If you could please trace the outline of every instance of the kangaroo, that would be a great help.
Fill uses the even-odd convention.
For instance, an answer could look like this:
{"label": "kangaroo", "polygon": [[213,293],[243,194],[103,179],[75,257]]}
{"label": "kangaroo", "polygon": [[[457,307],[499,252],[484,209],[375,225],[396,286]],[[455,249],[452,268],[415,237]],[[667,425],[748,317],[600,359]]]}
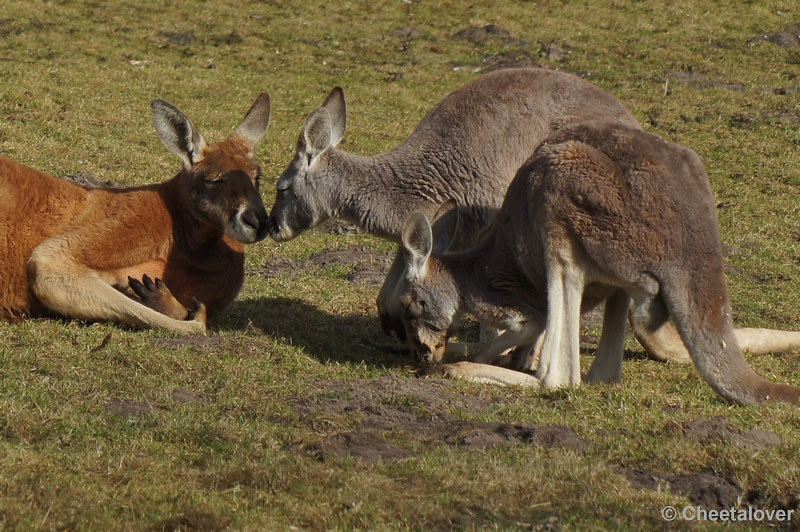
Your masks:
{"label": "kangaroo", "polygon": [[[549,135],[568,126],[596,119],[635,129],[641,129],[634,116],[615,97],[576,76],[544,69],[507,69],[480,76],[444,98],[426,116],[407,140],[388,152],[370,157],[355,156],[335,148],[345,134],[347,108],[343,90],[336,86],[321,105],[307,117],[292,161],[277,181],[277,195],[269,221],[271,237],[278,242],[288,240],[332,217],[355,223],[371,234],[400,244],[404,220],[417,209],[430,214],[448,198],[457,201],[460,225],[450,250],[466,249],[477,244],[492,226],[515,173]],[[689,355],[675,330],[668,324],[656,331],[638,325],[633,317],[635,336],[653,359],[690,363]],[[400,247],[377,299],[383,331],[405,337],[395,293],[404,269]],[[741,345],[756,354],[788,349],[792,345],[800,345],[800,333],[780,333],[763,329],[738,330]]]}
{"label": "kangaroo", "polygon": [[[579,323],[582,303],[587,307],[605,301],[603,329],[595,360],[585,380],[592,382],[620,381],[625,325],[632,300],[640,324],[656,330],[671,317],[699,372],[718,394],[734,403],[751,403],[773,400],[800,403],[800,388],[766,381],[747,366],[733,330],[715,204],[704,168],[695,152],[637,128],[597,121],[562,129],[549,136],[516,174],[493,229],[483,242],[470,250],[449,254],[433,254],[433,232],[426,217],[417,211],[404,226],[403,245],[406,261],[401,302],[404,324],[413,349],[424,355],[441,351],[456,314],[468,310],[492,325],[507,330],[494,341],[507,347],[530,344],[544,331],[540,361],[534,377],[526,376],[524,384],[549,388],[580,384]],[[443,240],[453,239],[455,230],[449,229]],[[461,373],[469,377],[470,365]]]}
{"label": "kangaroo", "polygon": [[193,123],[177,108],[160,99],[151,103],[155,127],[166,148],[181,159],[184,167],[173,179],[159,184],[123,189],[86,188],[51,176],[5,158],[0,158],[0,301],[0,318],[9,321],[50,314],[80,319],[111,321],[132,326],[162,328],[182,335],[206,330],[206,320],[230,304],[242,286],[244,275],[244,246],[266,238],[268,215],[259,194],[260,169],[254,158],[254,150],[268,128],[271,106],[268,93],[260,94],[237,129],[223,142],[208,145]]}

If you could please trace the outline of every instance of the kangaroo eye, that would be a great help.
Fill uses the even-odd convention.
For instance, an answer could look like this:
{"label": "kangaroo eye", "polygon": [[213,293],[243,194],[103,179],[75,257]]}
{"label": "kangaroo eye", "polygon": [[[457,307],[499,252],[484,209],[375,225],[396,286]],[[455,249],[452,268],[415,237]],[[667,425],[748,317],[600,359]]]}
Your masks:
{"label": "kangaroo eye", "polygon": [[402,310],[406,318],[410,319],[419,318],[420,314],[418,307],[412,304],[407,306]]}

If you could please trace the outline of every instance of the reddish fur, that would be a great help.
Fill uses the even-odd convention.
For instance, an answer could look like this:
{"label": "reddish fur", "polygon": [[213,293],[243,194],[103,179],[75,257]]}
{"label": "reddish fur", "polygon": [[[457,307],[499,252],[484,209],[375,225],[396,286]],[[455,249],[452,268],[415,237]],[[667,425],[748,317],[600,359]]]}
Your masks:
{"label": "reddish fur", "polygon": [[244,274],[244,243],[253,243],[267,236],[267,214],[258,192],[259,167],[254,159],[254,148],[269,127],[270,99],[265,92],[258,97],[241,124],[227,140],[209,146],[184,114],[160,99],[153,102],[154,124],[166,147],[183,160],[184,167],[173,179],[159,184],[127,189],[89,189],[48,175],[5,158],[0,158],[0,283],[0,318],[10,321],[54,312],[70,317],[116,321],[134,326],[159,327],[184,334],[204,330],[206,317],[215,314],[232,302],[242,285]]}
{"label": "reddish fur", "polygon": [[40,314],[45,310],[32,294],[27,280],[26,265],[33,248],[46,239],[56,234],[79,214],[89,202],[89,191],[76,185],[53,177],[0,156],[0,244],[2,251],[0,257],[0,304],[0,318],[12,320]]}
{"label": "reddish fur", "polygon": [[[233,300],[243,281],[244,245],[223,235],[213,238],[213,230],[201,228],[182,218],[179,210],[186,200],[179,184],[189,176],[183,172],[168,182],[134,189],[88,189],[43,173],[0,156],[0,269],[5,273],[0,279],[0,318],[7,320],[44,315],[45,310],[32,293],[27,272],[28,260],[33,249],[53,235],[70,235],[70,249],[75,260],[87,269],[96,271],[110,284],[120,288],[128,286],[128,276],[141,280],[144,275],[162,279],[173,294],[184,306],[191,307],[193,297],[204,303],[210,316],[218,312]],[[229,143],[208,151],[206,166],[219,157],[229,170],[237,162],[231,152],[239,147]]]}

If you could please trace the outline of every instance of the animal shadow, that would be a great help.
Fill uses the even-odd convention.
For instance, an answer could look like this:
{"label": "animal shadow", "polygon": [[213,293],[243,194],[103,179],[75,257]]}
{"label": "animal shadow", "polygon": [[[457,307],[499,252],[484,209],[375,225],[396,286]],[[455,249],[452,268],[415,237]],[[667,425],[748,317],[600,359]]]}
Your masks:
{"label": "animal shadow", "polygon": [[236,301],[222,313],[214,319],[211,325],[214,330],[254,330],[299,347],[305,352],[321,362],[335,361],[349,363],[363,363],[383,367],[401,367],[412,363],[407,352],[396,339],[384,336],[377,317],[357,314],[339,315],[330,314],[301,299],[295,298],[278,297],[274,298],[258,298]]}

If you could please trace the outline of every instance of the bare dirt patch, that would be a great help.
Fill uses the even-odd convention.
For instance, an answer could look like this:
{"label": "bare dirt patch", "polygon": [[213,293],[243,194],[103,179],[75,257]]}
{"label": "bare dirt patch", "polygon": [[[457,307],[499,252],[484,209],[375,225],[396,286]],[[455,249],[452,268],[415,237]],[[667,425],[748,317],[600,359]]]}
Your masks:
{"label": "bare dirt patch", "polygon": [[499,26],[492,24],[482,26],[476,26],[464,29],[455,34],[455,40],[464,40],[472,42],[476,44],[484,44],[488,42],[499,42],[506,46],[523,46],[527,44],[524,40],[512,36],[510,32]]}
{"label": "bare dirt patch", "polygon": [[352,381],[320,381],[315,383],[316,396],[299,398],[295,405],[301,420],[323,436],[319,441],[305,444],[301,449],[323,459],[332,455],[340,458],[346,456],[372,463],[380,461],[398,460],[411,455],[415,445],[442,444],[468,451],[483,449],[499,445],[532,445],[545,448],[560,448],[582,451],[589,450],[590,444],[567,426],[538,426],[526,424],[493,423],[461,420],[446,411],[452,409],[479,412],[512,398],[487,397],[477,394],[457,393],[452,389],[454,382],[436,379],[400,379],[388,376],[377,379]]}
{"label": "bare dirt patch", "polygon": [[206,401],[205,397],[198,395],[192,393],[186,390],[178,388],[173,390],[170,395],[173,401],[178,404],[188,404],[195,403],[199,404],[207,402]]}
{"label": "bare dirt patch", "polygon": [[335,434],[309,448],[322,460],[331,455],[341,458],[348,456],[369,463],[373,463],[403,459],[409,456],[409,452],[387,441],[375,433],[367,431],[357,431],[348,433]]}
{"label": "bare dirt patch", "polygon": [[191,511],[183,514],[160,521],[148,529],[153,532],[176,532],[180,531],[209,532],[216,532],[224,530],[228,527],[228,520],[211,513],[195,511]]}
{"label": "bare dirt patch", "polygon": [[167,40],[170,44],[182,46],[186,46],[191,44],[196,41],[196,37],[193,33],[189,32],[185,33],[169,32],[160,32],[159,35]]}
{"label": "bare dirt patch", "polygon": [[747,87],[745,84],[724,82],[710,79],[707,75],[694,71],[674,71],[667,73],[667,77],[671,80],[687,84],[693,87],[702,89],[711,88],[720,88],[739,92],[746,91]]}
{"label": "bare dirt patch", "polygon": [[153,346],[170,349],[177,349],[181,347],[190,347],[201,350],[214,350],[221,349],[225,345],[227,341],[225,337],[217,336],[193,335],[173,338],[153,338],[148,341]]}
{"label": "bare dirt patch", "polygon": [[753,450],[762,450],[781,445],[783,440],[778,434],[768,431],[760,430],[742,431],[736,428],[723,416],[717,416],[710,419],[696,419],[682,422],[682,430],[686,436],[704,445],[720,443],[727,443]]}
{"label": "bare dirt patch", "polygon": [[784,48],[796,48],[800,47],[800,24],[795,24],[788,27],[782,31],[768,34],[763,34],[752,37],[747,41],[751,43],[758,42],[769,42]]}
{"label": "bare dirt patch", "polygon": [[141,416],[153,412],[155,409],[148,403],[136,401],[128,399],[113,398],[104,404],[106,411],[114,415],[125,416]]}
{"label": "bare dirt patch", "polygon": [[478,65],[481,72],[490,72],[496,70],[508,68],[544,68],[543,64],[534,59],[526,51],[510,51],[506,52],[492,54],[482,59]]}
{"label": "bare dirt patch", "polygon": [[739,506],[739,500],[743,493],[742,489],[735,481],[718,477],[710,473],[684,474],[657,473],[638,470],[629,470],[625,472],[628,479],[634,487],[656,491],[669,491],[674,494],[685,496],[693,503],[709,510],[714,509],[720,510]]}
{"label": "bare dirt patch", "polygon": [[343,220],[335,219],[330,219],[319,226],[316,230],[324,233],[333,234],[345,234],[350,235],[359,234],[363,234],[364,232],[361,228],[356,225]]}
{"label": "bare dirt patch", "polygon": [[81,172],[76,172],[76,173],[63,176],[61,178],[87,188],[122,188],[121,184],[114,181],[103,181],[92,174]]}
{"label": "bare dirt patch", "polygon": [[353,246],[345,248],[323,250],[304,260],[295,260],[278,257],[271,257],[263,269],[248,269],[245,274],[262,276],[268,278],[282,276],[293,278],[308,272],[316,271],[322,268],[333,266],[351,266],[354,270],[346,276],[349,281],[378,285],[382,284],[394,258],[391,253],[383,253],[361,246]]}

